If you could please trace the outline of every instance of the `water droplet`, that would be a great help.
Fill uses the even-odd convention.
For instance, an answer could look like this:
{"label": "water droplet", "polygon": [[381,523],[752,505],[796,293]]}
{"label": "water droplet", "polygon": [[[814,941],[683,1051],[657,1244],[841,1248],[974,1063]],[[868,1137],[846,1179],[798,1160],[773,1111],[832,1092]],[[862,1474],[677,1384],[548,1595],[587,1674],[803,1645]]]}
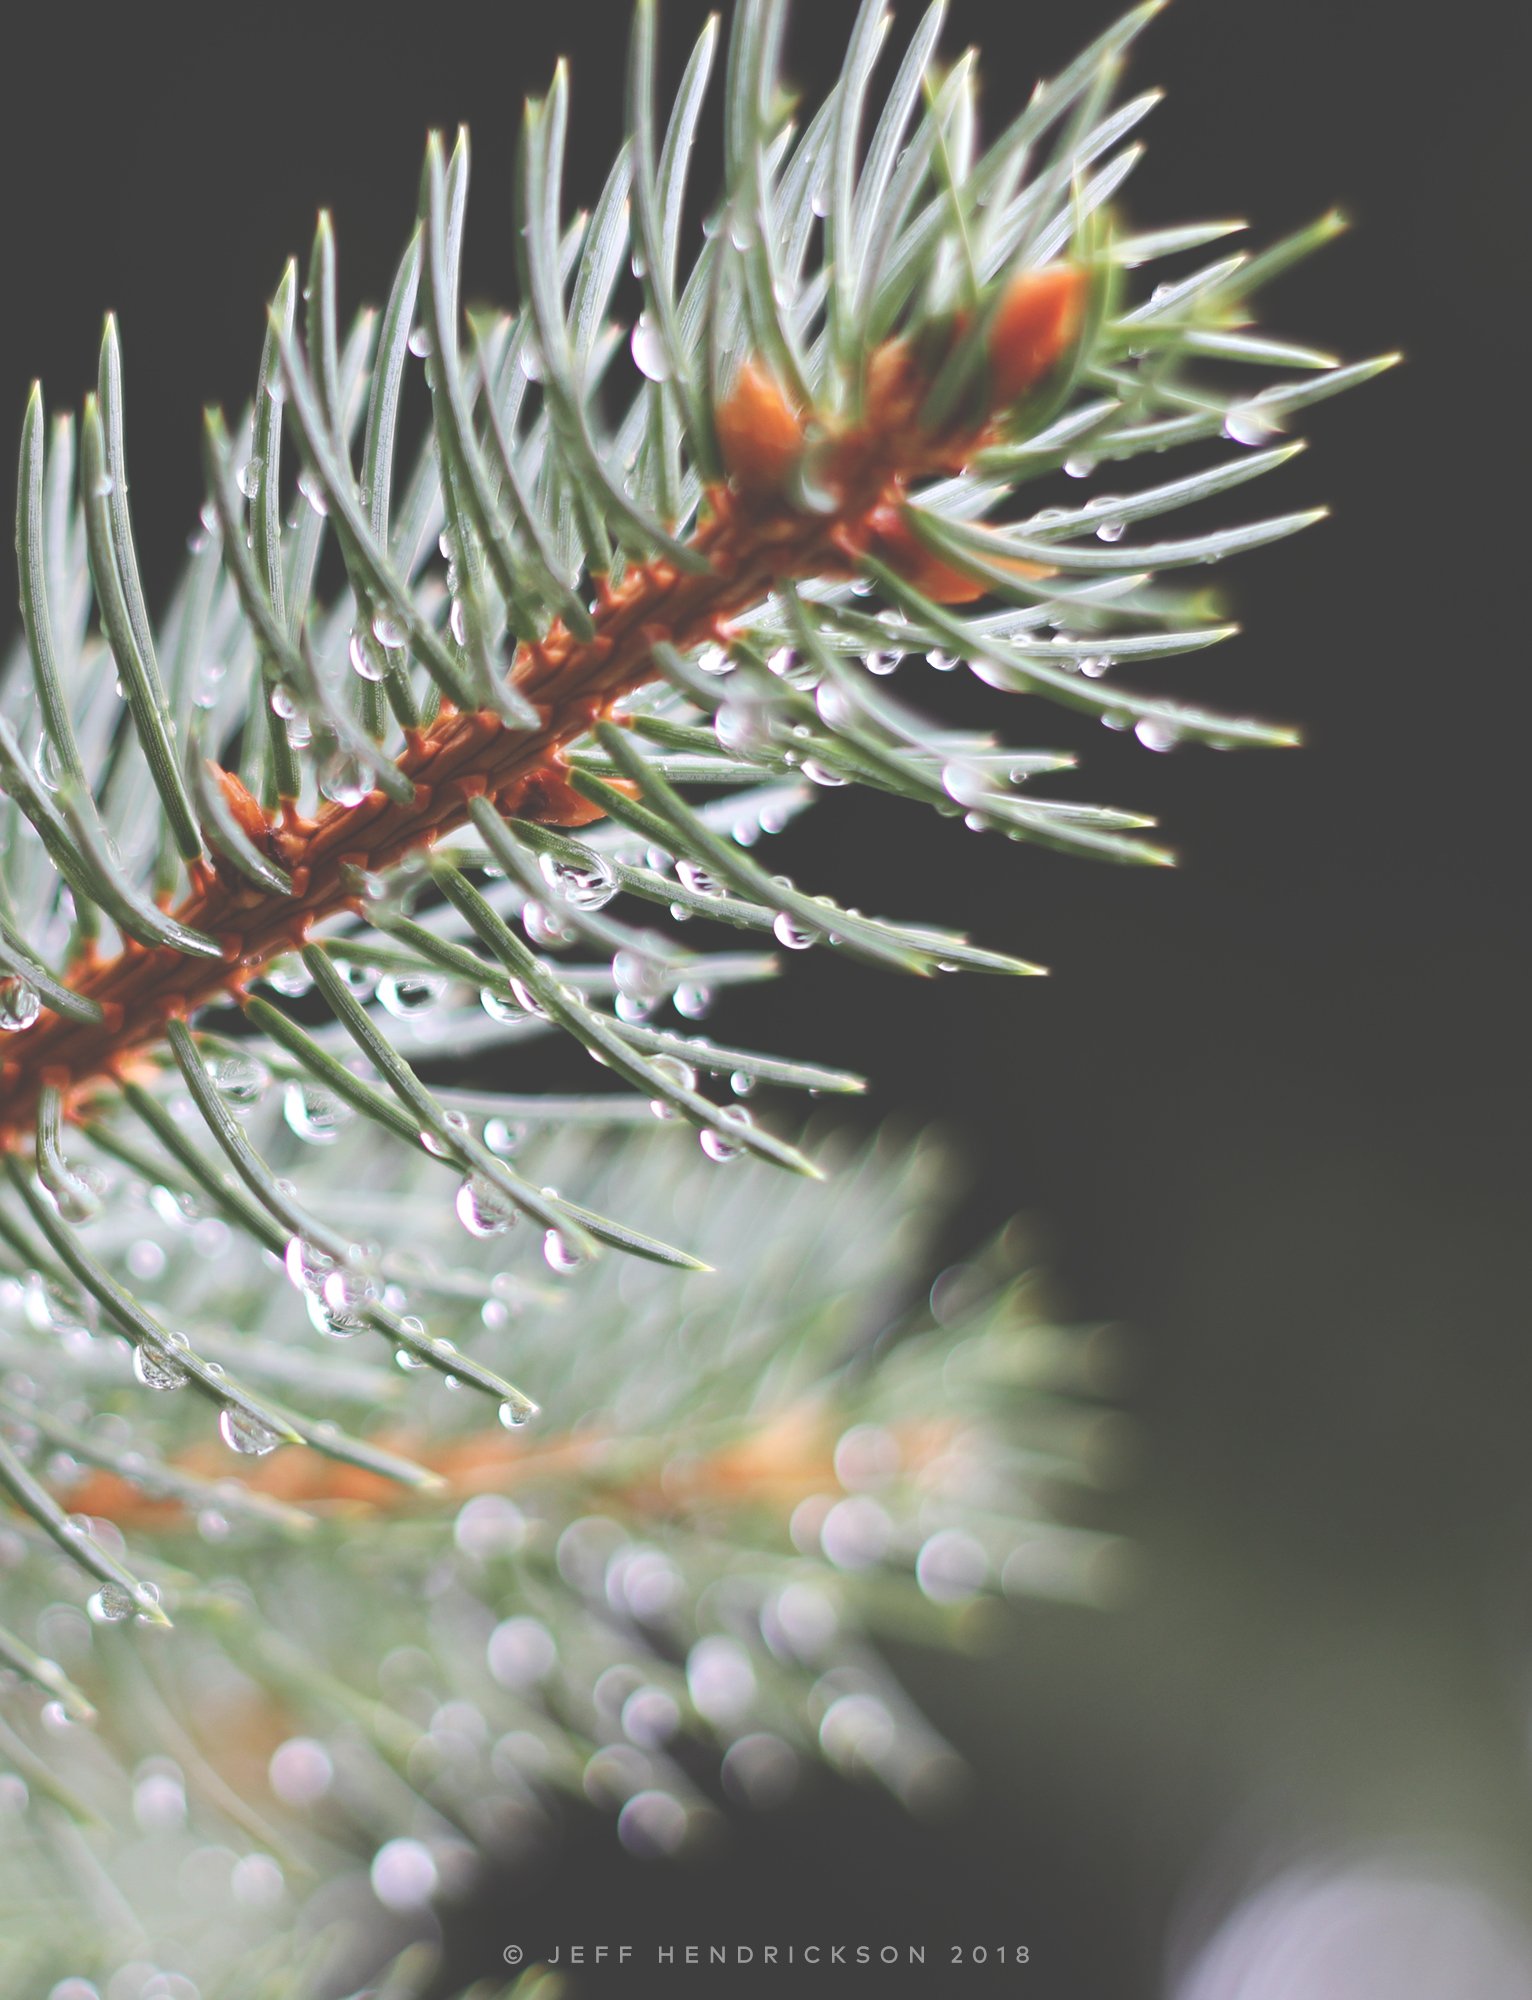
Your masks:
{"label": "water droplet", "polygon": [[519,358],[519,364],[523,373],[529,381],[540,382],[543,378],[544,361],[541,350],[535,339],[529,333],[523,341]]}
{"label": "water droplet", "polygon": [[696,664],[700,671],[708,675],[721,676],[733,670],[734,663],[728,652],[722,645],[711,644],[703,647],[697,655]]}
{"label": "water droplet", "polygon": [[373,650],[373,643],[369,635],[353,629],[350,634],[348,644],[348,657],[352,669],[359,677],[372,682],[381,681],[385,670],[383,662],[379,660]]}
{"label": "water droplet", "polygon": [[284,1254],[284,1265],[290,1282],[296,1287],[306,1292],[319,1293],[326,1275],[334,1268],[334,1259],[301,1236],[295,1235],[288,1241]]}
{"label": "water droplet", "polygon": [[704,985],[687,982],[677,986],[672,996],[672,1003],[677,1013],[688,1019],[703,1019],[710,1012],[713,1004],[712,989]]}
{"label": "water droplet", "polygon": [[518,1213],[515,1205],[504,1191],[484,1174],[472,1173],[460,1183],[455,1200],[456,1215],[463,1226],[474,1237],[486,1238],[504,1233],[516,1221]]}
{"label": "water droplet", "polygon": [[580,910],[600,910],[617,894],[619,884],[615,870],[606,858],[586,849],[578,861],[544,853],[539,858],[539,869],[548,886],[563,900]]}
{"label": "water droplet", "polygon": [[1138,720],[1133,731],[1139,743],[1149,750],[1162,753],[1172,750],[1180,740],[1180,733],[1173,725],[1158,719],[1145,717]]}
{"label": "water droplet", "polygon": [[299,718],[299,709],[295,695],[287,683],[279,682],[272,688],[269,698],[270,708],[279,719],[290,722]]}
{"label": "water droplet", "polygon": [[503,1157],[514,1155],[526,1141],[530,1127],[525,1123],[497,1117],[486,1121],[483,1134],[484,1143],[491,1151]]}
{"label": "water droplet", "polygon": [[1083,656],[1078,661],[1078,671],[1087,678],[1096,679],[1105,675],[1113,664],[1112,656],[1104,654]]}
{"label": "water droplet", "polygon": [[550,1228],[545,1231],[543,1242],[543,1256],[550,1270],[560,1275],[567,1275],[578,1269],[584,1261],[583,1254],[556,1228]]}
{"label": "water droplet", "polygon": [[774,936],[781,945],[790,950],[806,950],[819,941],[819,933],[800,926],[786,911],[778,913],[772,927]]}
{"label": "water droplet", "polygon": [[345,808],[357,807],[369,796],[372,789],[372,777],[356,756],[338,748],[324,762],[317,782],[322,797]]}
{"label": "water droplet", "polygon": [[689,860],[682,858],[676,862],[676,874],[682,885],[697,896],[709,898],[722,897],[726,892],[724,888],[708,870]]}
{"label": "water droplet", "polygon": [[101,1211],[104,1178],[93,1167],[69,1170],[59,1184],[48,1191],[61,1218],[81,1227],[94,1219]]}
{"label": "water droplet", "polygon": [[298,1138],[311,1145],[328,1145],[335,1142],[344,1126],[354,1114],[351,1107],[330,1087],[313,1081],[293,1080],[285,1086],[283,1109],[285,1122]]}
{"label": "water droplet", "polygon": [[[442,1137],[441,1133],[428,1130],[420,1135],[420,1144],[437,1160],[451,1160],[457,1156],[452,1141]],[[472,1129],[464,1112],[443,1112],[442,1122],[449,1132],[468,1132]]]}
{"label": "water droplet", "polygon": [[114,1582],[104,1582],[88,1601],[87,1610],[93,1621],[100,1623],[122,1623],[131,1616],[135,1607],[134,1597],[128,1589]]}
{"label": "water droplet", "polygon": [[418,359],[423,359],[434,353],[434,339],[430,330],[425,325],[416,325],[411,329],[407,344],[410,353]]}
{"label": "water droplet", "polygon": [[546,1020],[550,1018],[548,1011],[529,986],[519,978],[513,977],[509,982],[513,999],[516,1006],[523,1014],[539,1019]]}
{"label": "water droplet", "polygon": [[1257,448],[1266,444],[1278,433],[1279,427],[1272,418],[1255,403],[1247,403],[1233,406],[1226,411],[1223,423],[1223,433],[1229,440],[1250,448]]}
{"label": "water droplet", "polygon": [[546,904],[537,899],[528,899],[522,906],[521,918],[523,927],[529,940],[536,945],[546,948],[557,948],[573,941],[575,934]]}
{"label": "water droplet", "polygon": [[[539,1414],[539,1407],[528,1398],[519,1395],[501,1402],[498,1413],[501,1424],[508,1429],[519,1429],[524,1427]],[[499,1496],[480,1496],[486,1498]]]}
{"label": "water droplet", "polygon": [[140,1238],[129,1246],[126,1259],[129,1270],[133,1276],[145,1282],[152,1282],[162,1275],[166,1267],[167,1260],[165,1251],[159,1243],[149,1238]]}
{"label": "water droplet", "polygon": [[451,638],[460,649],[464,648],[468,645],[466,618],[463,598],[454,595],[449,611],[448,625]]}
{"label": "water droplet", "polygon": [[756,1079],[751,1073],[741,1070],[735,1070],[729,1078],[730,1089],[736,1096],[743,1097],[750,1095],[756,1087]]}
{"label": "water droplet", "polygon": [[374,616],[372,622],[372,634],[379,644],[389,649],[398,649],[405,644],[405,630],[393,614],[386,610],[380,610]]}
{"label": "water droplet", "polygon": [[[170,1392],[182,1387],[188,1379],[187,1370],[164,1349],[141,1341],[133,1348],[133,1369],[138,1381],[145,1387],[158,1392]],[[181,1335],[181,1344],[185,1344],[185,1336]]]}
{"label": "water droplet", "polygon": [[326,517],[329,511],[328,497],[317,475],[305,470],[299,473],[296,488],[317,516]]}
{"label": "water droplet", "polygon": [[651,958],[626,946],[615,954],[611,963],[612,976],[619,993],[633,999],[654,1001],[662,992],[664,983],[661,969]]}
{"label": "water droplet", "polygon": [[254,1056],[237,1053],[207,1062],[205,1068],[214,1089],[225,1104],[236,1111],[248,1111],[260,1102],[270,1081],[270,1073],[265,1064]]}
{"label": "water droplet", "polygon": [[746,758],[769,747],[772,735],[769,718],[758,703],[747,701],[736,702],[730,701],[720,706],[713,718],[714,733],[723,748]]}
{"label": "water droplet", "polygon": [[[652,1072],[687,1091],[696,1090],[697,1078],[695,1070],[679,1058],[662,1054],[652,1059],[649,1066]],[[680,1114],[663,1096],[650,1099],[650,1110],[655,1117],[662,1120],[672,1120]]]}
{"label": "water droplet", "polygon": [[[264,462],[260,456],[252,456],[240,469],[238,475],[238,484],[241,492],[246,499],[255,499],[260,489],[260,480]],[[106,490],[110,490],[109,482]]]}
{"label": "water droplet", "polygon": [[801,769],[803,776],[822,788],[837,788],[848,784],[847,778],[816,759],[804,759]]}
{"label": "water droplet", "polygon": [[24,1031],[36,1021],[41,1011],[41,1001],[37,992],[26,980],[14,975],[0,977],[0,1032],[13,1033]]}
{"label": "water droplet", "polygon": [[630,342],[633,359],[640,372],[651,381],[662,382],[669,380],[671,375],[670,361],[662,339],[646,313],[641,313],[633,329]]}
{"label": "water droplet", "polygon": [[927,662],[935,671],[946,672],[954,670],[960,662],[958,656],[938,649],[931,649],[926,656]]}
{"label": "water droplet", "polygon": [[[699,1134],[699,1142],[704,1153],[716,1163],[727,1163],[739,1157],[746,1149],[743,1143],[730,1138],[724,1132],[711,1128],[704,1128]],[[749,1126],[753,1122],[749,1110],[741,1104],[723,1106],[718,1113],[721,1123],[738,1128]]]}
{"label": "water droplet", "polygon": [[227,1404],[219,1414],[218,1428],[226,1445],[240,1455],[263,1456],[275,1449],[279,1441],[278,1434],[251,1413]]}
{"label": "water droplet", "polygon": [[285,997],[296,998],[304,996],[312,989],[313,979],[303,962],[298,957],[286,957],[275,960],[263,973],[264,980],[272,989]]}
{"label": "water droplet", "polygon": [[446,975],[430,972],[416,972],[399,974],[387,974],[378,982],[377,997],[385,1010],[399,1020],[417,1018],[432,1011],[445,995],[448,983]]}
{"label": "water droplet", "polygon": [[1125,521],[1118,519],[1108,519],[1100,522],[1095,531],[1098,539],[1106,543],[1118,543],[1122,538],[1126,529]]}
{"label": "water droplet", "polygon": [[33,758],[33,769],[42,787],[50,793],[56,792],[59,773],[56,749],[51,740],[46,734],[39,738]]}
{"label": "water droplet", "polygon": [[1073,456],[1064,461],[1063,470],[1067,477],[1078,479],[1086,478],[1095,470],[1096,458],[1082,454]]}

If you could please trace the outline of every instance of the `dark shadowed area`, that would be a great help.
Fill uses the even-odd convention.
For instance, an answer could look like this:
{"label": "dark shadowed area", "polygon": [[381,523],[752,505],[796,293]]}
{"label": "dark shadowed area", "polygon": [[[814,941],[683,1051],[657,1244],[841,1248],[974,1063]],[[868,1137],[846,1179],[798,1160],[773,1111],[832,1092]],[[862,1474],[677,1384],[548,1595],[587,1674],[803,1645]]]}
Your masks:
{"label": "dark shadowed area", "polygon": [[[674,1869],[624,1858],[605,1824],[572,1825],[563,1851],[498,1875],[453,1933],[459,1972],[496,1970],[503,1944],[632,1943],[636,1963],[579,1973],[576,1994],[646,1990],[656,1942],[927,1944],[912,1991],[1214,2000],[1387,2000],[1532,1994],[1516,1910],[1532,1874],[1531,1347],[1526,1320],[1525,533],[1525,20],[1488,0],[1462,0],[1429,36],[1391,8],[1310,0],[1178,0],[1138,47],[1133,80],[1168,87],[1126,206],[1145,225],[1237,213],[1265,240],[1339,202],[1359,227],[1273,291],[1268,322],[1353,357],[1402,346],[1409,366],[1311,415],[1311,450],[1260,490],[1259,512],[1329,501],[1335,518],[1222,579],[1245,637],[1163,671],[1165,687],[1302,726],[1301,752],[1156,755],[1078,720],[932,676],[918,698],[968,720],[994,714],[1015,741],[1080,749],[1076,793],[1158,812],[1182,869],[1116,872],[974,835],[895,805],[826,803],[818,832],[841,831],[824,887],[868,909],[932,917],[1053,967],[1050,980],[899,987],[821,953],[720,1016],[729,1034],[869,1071],[876,1112],[942,1119],[973,1164],[952,1256],[1021,1209],[1040,1218],[1064,1311],[1133,1328],[1136,1445],[1103,1515],[1141,1542],[1140,1591],[1116,1614],[1045,1608],[1010,1617],[990,1657],[899,1664],[977,1771],[968,1806],[938,1827],[826,1780],[803,1806],[747,1824],[712,1860]],[[345,298],[380,298],[409,225],[426,127],[467,121],[475,143],[466,289],[506,298],[514,285],[509,190],[519,100],[568,52],[575,81],[574,201],[596,193],[619,128],[627,9],[617,0],[396,10],[348,0],[323,7],[60,9],[11,30],[1,137],[9,274],[0,334],[0,460],[14,451],[31,376],[62,406],[93,383],[101,311],[121,315],[135,512],[152,596],[164,596],[198,511],[201,404],[241,405],[253,386],[266,297],[323,203],[334,210]],[[1047,9],[953,2],[947,48],[981,43],[994,123],[1117,11],[1107,0]],[[811,93],[827,80],[853,18],[846,0],[798,0],[788,66]],[[677,1968],[665,1987],[786,1991],[783,1972]],[[884,1991],[895,1975],[857,1967],[790,1976],[809,1991]],[[949,1964],[949,1946],[1031,1946],[1029,1968]],[[1289,1938],[1352,1941],[1291,1976],[1271,1972]],[[705,9],[667,0],[666,55],[680,59]],[[1442,1908],[1414,1948],[1393,1913]],[[1265,1884],[1214,1954],[1203,1940]],[[1421,1974],[1445,1934],[1454,1971]],[[774,866],[809,870],[787,835]]]}

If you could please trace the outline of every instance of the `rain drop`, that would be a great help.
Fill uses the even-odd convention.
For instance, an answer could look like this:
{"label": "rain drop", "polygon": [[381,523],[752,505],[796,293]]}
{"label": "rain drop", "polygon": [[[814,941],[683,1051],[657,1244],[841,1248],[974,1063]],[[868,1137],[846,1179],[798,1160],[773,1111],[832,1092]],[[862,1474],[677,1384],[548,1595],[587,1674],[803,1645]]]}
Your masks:
{"label": "rain drop", "polygon": [[783,947],[792,950],[806,950],[819,941],[818,933],[799,926],[787,912],[778,912],[772,927],[774,936]]}
{"label": "rain drop", "polygon": [[[727,1163],[739,1157],[746,1149],[743,1143],[730,1138],[723,1132],[713,1128],[705,1128],[699,1134],[699,1142],[704,1153],[716,1163]],[[749,1111],[742,1105],[735,1104],[722,1107],[718,1114],[721,1123],[738,1128],[749,1126],[753,1122]]]}
{"label": "rain drop", "polygon": [[369,795],[372,789],[372,779],[357,757],[338,748],[326,760],[321,769],[318,781],[319,792],[328,800],[344,808],[359,806]]}
{"label": "rain drop", "polygon": [[254,499],[259,491],[263,460],[258,456],[253,456],[241,467],[238,476],[238,483],[241,493],[248,499]]}
{"label": "rain drop", "polygon": [[643,375],[654,382],[663,382],[670,379],[671,371],[669,358],[659,334],[646,313],[641,313],[633,329],[631,337],[631,350],[635,364]]}
{"label": "rain drop", "polygon": [[219,1415],[218,1425],[221,1436],[230,1449],[242,1455],[263,1456],[275,1449],[279,1441],[277,1433],[251,1413],[227,1404]]}
{"label": "rain drop", "polygon": [[[650,1068],[656,1075],[688,1092],[696,1090],[697,1078],[695,1070],[679,1058],[668,1055],[661,1055],[652,1059]],[[658,1096],[650,1100],[650,1110],[655,1117],[662,1120],[672,1120],[680,1114],[664,1097]]]}
{"label": "rain drop", "polygon": [[652,1000],[659,996],[664,983],[661,971],[654,961],[642,954],[629,948],[622,948],[614,956],[611,963],[612,977],[619,993],[635,1000]]}
{"label": "rain drop", "polygon": [[298,475],[297,486],[299,492],[317,516],[323,517],[328,514],[329,508],[328,497],[317,477],[305,470]]}
{"label": "rain drop", "polygon": [[523,904],[521,916],[522,924],[528,938],[533,944],[546,948],[555,948],[572,942],[575,935],[545,903],[536,899],[529,899]]}
{"label": "rain drop", "polygon": [[260,1102],[270,1081],[270,1072],[258,1058],[240,1053],[230,1055],[208,1063],[205,1068],[214,1089],[225,1104],[236,1111],[248,1111]]}
{"label": "rain drop", "polygon": [[0,977],[0,1032],[15,1033],[29,1028],[37,1019],[41,1011],[41,1001],[37,992],[26,980],[14,975]]}
{"label": "rain drop", "polygon": [[546,852],[539,857],[539,869],[549,888],[563,900],[580,910],[599,910],[612,900],[618,890],[618,877],[610,862],[596,852],[585,850],[580,860],[569,860]]}
{"label": "rain drop", "polygon": [[559,1275],[567,1275],[578,1269],[584,1261],[582,1253],[556,1228],[549,1228],[545,1233],[543,1241],[543,1256],[550,1270]]}
{"label": "rain drop", "polygon": [[706,869],[684,858],[677,861],[676,874],[681,884],[695,895],[708,898],[720,897],[725,893],[724,889]]}
{"label": "rain drop", "polygon": [[1278,425],[1253,402],[1233,406],[1226,411],[1223,422],[1223,433],[1231,441],[1250,448],[1257,448],[1266,444],[1278,433]]}
{"label": "rain drop", "polygon": [[677,986],[672,996],[672,1003],[677,1013],[688,1019],[703,1019],[710,1012],[713,1002],[713,991],[705,985],[687,982]]}
{"label": "rain drop", "polygon": [[380,981],[377,991],[379,1002],[388,1013],[399,1019],[417,1018],[433,1010],[445,994],[448,982],[445,975],[428,972],[385,975]]}
{"label": "rain drop", "polygon": [[474,1237],[485,1238],[503,1234],[516,1221],[518,1212],[513,1201],[486,1175],[474,1172],[462,1181],[455,1198],[455,1211],[462,1226]]}
{"label": "rain drop", "polygon": [[[164,1349],[144,1342],[135,1345],[133,1352],[133,1369],[138,1381],[145,1387],[157,1392],[170,1392],[182,1387],[188,1379],[187,1370]],[[171,1337],[183,1347],[187,1344],[185,1335]]]}
{"label": "rain drop", "polygon": [[423,325],[415,325],[409,334],[407,344],[410,353],[418,359],[424,359],[434,352],[434,339],[429,329]]}
{"label": "rain drop", "polygon": [[524,1123],[497,1117],[486,1121],[483,1136],[485,1145],[493,1152],[505,1158],[517,1152],[524,1143],[530,1128]]}
{"label": "rain drop", "polygon": [[134,1609],[134,1597],[128,1589],[114,1582],[105,1582],[88,1601],[87,1609],[92,1620],[99,1623],[122,1623],[130,1617]]}
{"label": "rain drop", "polygon": [[1175,727],[1160,720],[1144,717],[1135,724],[1134,733],[1139,743],[1149,750],[1162,753],[1172,750],[1180,740],[1179,733]]}
{"label": "rain drop", "polygon": [[372,639],[360,632],[353,629],[348,640],[348,655],[351,668],[359,677],[372,682],[379,682],[384,676],[384,666],[372,649]]}
{"label": "rain drop", "polygon": [[397,649],[403,646],[405,639],[404,629],[392,614],[387,611],[378,611],[372,619],[372,633],[378,643],[388,649]]}
{"label": "rain drop", "polygon": [[297,1137],[310,1145],[328,1145],[337,1141],[341,1130],[353,1115],[352,1110],[338,1094],[326,1085],[308,1081],[292,1080],[285,1087],[283,1109],[285,1122]]}

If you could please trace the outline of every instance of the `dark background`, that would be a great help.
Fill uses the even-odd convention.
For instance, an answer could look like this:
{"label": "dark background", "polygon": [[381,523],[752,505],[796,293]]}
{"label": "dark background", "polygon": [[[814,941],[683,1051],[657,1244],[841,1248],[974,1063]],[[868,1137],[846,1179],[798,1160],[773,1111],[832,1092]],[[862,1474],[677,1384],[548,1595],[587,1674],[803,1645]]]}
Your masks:
{"label": "dark background", "polygon": [[[457,1941],[491,1966],[507,1937],[1030,1940],[1025,1991],[1054,2000],[1160,1992],[1173,1913],[1213,1854],[1236,1883],[1264,1852],[1416,1838],[1516,1881],[1532,1878],[1528,1596],[1532,1352],[1525,1323],[1525,859],[1520,840],[1526,731],[1524,14],[1475,0],[1416,23],[1396,7],[1316,0],[1179,0],[1139,45],[1132,81],[1169,86],[1127,206],[1144,223],[1243,213],[1267,239],[1338,201],[1360,226],[1270,296],[1268,320],[1352,357],[1403,346],[1409,366],[1311,416],[1312,451],[1260,489],[1261,511],[1329,500],[1335,519],[1225,578],[1247,636],[1206,659],[1171,664],[1166,686],[1302,724],[1301,753],[1162,755],[1013,703],[1011,740],[1080,746],[1086,794],[1157,810],[1185,865],[1173,874],[1110,871],[979,839],[911,811],[826,802],[818,831],[837,841],[824,885],[863,905],[949,921],[1053,966],[1051,981],[889,984],[813,955],[782,992],[729,1010],[728,1031],[869,1070],[879,1108],[943,1117],[975,1165],[954,1251],[1022,1208],[1043,1217],[1064,1306],[1137,1329],[1136,1474],[1114,1512],[1144,1548],[1145,1591],[1123,1614],[1029,1613],[988,1663],[905,1662],[909,1677],[982,1771],[973,1810],[953,1827],[920,1830],[848,1792],[742,1834],[724,1861],[687,1872],[623,1862],[606,1827],[582,1834],[536,1886],[511,1878]],[[61,405],[92,383],[102,310],[122,316],[136,518],[153,597],[164,596],[199,505],[198,410],[250,394],[268,292],[324,202],[334,210],[347,300],[382,297],[411,216],[424,129],[466,119],[476,142],[468,289],[510,296],[509,179],[518,101],[568,51],[577,87],[571,201],[593,196],[617,134],[627,9],[618,0],[394,10],[348,5],[53,10],[8,32],[1,145],[7,290],[0,322],[0,460],[10,461],[31,376]],[[983,44],[991,127],[1118,10],[1106,0],[1055,7],[953,4],[946,47]],[[834,73],[853,9],[819,0],[797,7],[789,67],[811,89]],[[681,55],[704,9],[667,0],[666,56]]]}

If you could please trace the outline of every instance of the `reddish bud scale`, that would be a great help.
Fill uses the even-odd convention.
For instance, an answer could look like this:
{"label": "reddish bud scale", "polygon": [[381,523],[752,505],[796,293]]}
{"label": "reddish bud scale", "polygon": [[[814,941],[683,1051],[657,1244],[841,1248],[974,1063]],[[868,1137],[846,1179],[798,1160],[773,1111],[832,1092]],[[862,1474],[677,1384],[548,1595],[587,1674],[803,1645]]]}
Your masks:
{"label": "reddish bud scale", "polygon": [[715,429],[725,468],[739,491],[755,498],[780,493],[802,457],[804,442],[802,421],[776,382],[754,359],[745,363],[730,394],[715,410]]}
{"label": "reddish bud scale", "polygon": [[1087,286],[1086,274],[1076,266],[1056,264],[1021,273],[1010,282],[991,321],[988,338],[992,396],[996,407],[1007,407],[1018,400],[1047,376],[1077,339],[1083,323]]}

